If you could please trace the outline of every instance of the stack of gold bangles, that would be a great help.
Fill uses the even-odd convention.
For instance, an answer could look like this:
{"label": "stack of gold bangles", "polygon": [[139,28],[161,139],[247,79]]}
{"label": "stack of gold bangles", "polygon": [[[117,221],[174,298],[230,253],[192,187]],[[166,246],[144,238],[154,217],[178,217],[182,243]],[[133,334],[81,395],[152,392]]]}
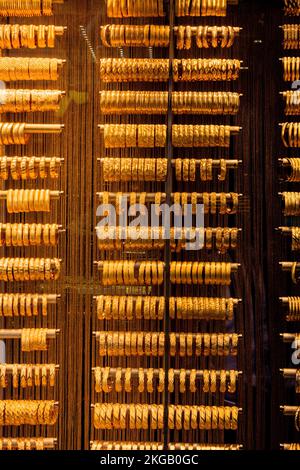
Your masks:
{"label": "stack of gold bangles", "polygon": [[176,443],[172,444],[169,444],[168,447],[169,450],[174,451],[174,450],[178,451],[237,451],[241,450],[242,446],[238,444],[197,444]]}
{"label": "stack of gold bangles", "polygon": [[300,158],[287,158],[285,159],[289,167],[290,172],[289,174],[286,178],[286,181],[291,182],[300,182]]}
{"label": "stack of gold bangles", "polygon": [[26,131],[26,123],[5,123],[1,122],[0,125],[0,145],[24,145],[29,142],[30,136]]}
{"label": "stack of gold bangles", "polygon": [[110,226],[108,227],[97,227],[96,231],[98,239],[98,246],[99,250],[108,251],[142,251],[163,250],[165,246],[165,241],[163,237],[163,229],[160,227],[155,228],[145,227],[122,227],[120,226],[116,227]]}
{"label": "stack of gold bangles", "polygon": [[[199,167],[200,177],[201,181],[213,181],[213,159],[203,159],[199,160],[184,158],[186,159],[177,158],[175,161],[175,167],[176,177],[177,181],[194,181],[198,180],[197,167]],[[227,160],[221,159],[219,162],[220,168],[220,172],[218,176],[218,181],[225,181],[227,174]]]}
{"label": "stack of gold bangles", "polygon": [[53,425],[56,423],[58,416],[58,408],[54,401],[47,400],[0,400],[0,425],[5,426],[9,425],[18,426],[26,424],[29,425]]}
{"label": "stack of gold bangles", "polygon": [[170,300],[169,310],[171,319],[182,319],[186,320],[191,319],[208,320],[206,321],[214,320],[221,321],[232,320],[234,315],[234,307],[237,302],[235,299],[229,298],[199,297],[171,297]]}
{"label": "stack of gold bangles", "polygon": [[300,249],[300,227],[291,227],[292,237],[291,251],[299,251]]}
{"label": "stack of gold bangles", "polygon": [[203,204],[205,214],[217,214],[217,212],[221,215],[232,215],[236,214],[238,209],[239,203],[239,195],[236,193],[216,193],[174,193],[173,197],[175,206],[182,205],[183,209],[190,199],[191,205]]}
{"label": "stack of gold bangles", "polygon": [[172,97],[172,108],[175,114],[206,114],[210,115],[225,114],[237,114],[240,106],[240,97],[239,93],[229,92],[173,92]]}
{"label": "stack of gold bangles", "polygon": [[175,5],[175,14],[180,17],[185,16],[213,16],[222,17],[226,16],[227,12],[227,0],[176,0]]}
{"label": "stack of gold bangles", "polygon": [[[103,114],[111,115],[118,114],[166,114],[168,107],[168,92],[136,91],[108,91],[101,91],[100,102],[101,110]],[[175,114],[206,114],[210,115],[225,114],[237,114],[240,104],[240,97],[239,93],[229,92],[172,92],[172,109]]]}
{"label": "stack of gold bangles", "polygon": [[139,264],[134,261],[102,261],[102,285],[108,286],[119,285],[128,285],[140,286],[144,285],[148,286],[155,285],[160,285],[163,283],[164,275],[164,262],[156,261],[141,261]]}
{"label": "stack of gold bangles", "polygon": [[284,49],[299,49],[300,47],[300,30],[299,25],[295,24],[287,24],[283,25],[284,38],[283,45]]}
{"label": "stack of gold bangles", "polygon": [[107,0],[107,16],[113,18],[119,18],[142,17],[161,17],[165,16],[164,9],[164,4],[163,0],[147,0],[147,2],[127,0]]}
{"label": "stack of gold bangles", "polygon": [[[48,442],[47,438],[38,437],[40,438],[0,438],[0,450],[10,451],[14,450],[21,451],[32,451],[30,450],[42,451],[50,448]],[[54,438],[53,440],[53,447],[54,445]]]}
{"label": "stack of gold bangles", "polygon": [[146,24],[148,25],[132,25],[106,24],[108,25],[101,26],[100,35],[102,43],[105,47],[122,47],[126,46],[131,47],[168,47],[170,40],[170,26]]}
{"label": "stack of gold bangles", "polygon": [[[127,59],[108,58],[100,60],[100,77],[101,81],[106,82],[124,83],[125,82],[167,82],[169,79],[170,67],[170,63],[168,59]],[[229,81],[238,79],[241,66],[240,60],[234,59],[173,59],[173,77],[175,82],[186,81]]]}
{"label": "stack of gold bangles", "polygon": [[34,386],[37,387],[41,386],[44,387],[48,386],[53,387],[55,386],[56,372],[56,364],[0,364],[0,388],[6,388],[8,384],[8,370],[12,370],[11,371],[12,384],[13,388],[25,388]]}
{"label": "stack of gold bangles", "polygon": [[0,258],[0,281],[45,281],[56,280],[60,277],[61,261],[56,258],[10,258]]}
{"label": "stack of gold bangles", "polygon": [[172,125],[172,144],[176,147],[229,147],[230,145],[231,130],[232,130],[231,126],[217,125]]}
{"label": "stack of gold bangles", "polygon": [[6,81],[27,80],[58,80],[58,73],[59,67],[64,63],[60,60],[55,58],[28,58],[20,57],[16,58],[12,57],[0,57],[0,80]]}
{"label": "stack of gold bangles", "polygon": [[[96,333],[96,337],[99,342],[99,354],[101,357],[108,356],[116,357],[117,356],[149,356],[156,357],[163,356],[165,345],[165,333],[154,332],[110,331],[100,331]],[[169,337],[170,345],[170,355],[175,356],[179,354],[180,357],[203,356],[236,356],[239,339],[238,334],[231,334],[215,333],[211,334],[205,333],[178,333],[180,334],[170,333]]]}
{"label": "stack of gold bangles", "polygon": [[0,223],[0,246],[36,246],[40,245],[51,246],[55,246],[58,242],[59,225],[55,224],[15,224],[5,223],[7,224]]}
{"label": "stack of gold bangles", "polygon": [[[154,429],[163,429],[164,425],[164,405],[121,404],[103,403],[96,403],[94,406],[94,425],[96,429]],[[179,430],[191,430],[195,429],[206,430],[237,430],[239,409],[237,407],[219,406],[193,406],[169,405],[168,410],[168,428]]]}
{"label": "stack of gold bangles", "polygon": [[291,265],[290,270],[291,268],[291,277],[292,281],[294,284],[298,284],[300,280],[299,274],[298,273],[299,263],[296,262],[292,262]]}
{"label": "stack of gold bangles", "polygon": [[[56,30],[57,26],[51,25],[32,25],[6,24],[4,25],[0,25],[0,49],[12,49],[27,48],[31,49],[40,48],[55,48]],[[60,28],[63,32],[63,27],[59,27]]]}
{"label": "stack of gold bangles", "polygon": [[300,123],[290,122],[285,122],[284,124],[283,122],[281,134],[282,140],[283,143],[286,148],[299,148],[300,146]]}
{"label": "stack of gold bangles", "polygon": [[[104,144],[106,148],[129,148],[142,147],[146,148],[165,147],[167,134],[167,129],[165,125],[109,124],[104,125]],[[175,147],[229,147],[232,128],[231,126],[215,125],[172,125],[172,142]],[[297,140],[297,145],[293,146],[300,146]]]}
{"label": "stack of gold bangles", "polygon": [[104,144],[106,148],[128,148],[141,147],[145,148],[162,147],[166,147],[167,125],[155,125],[147,124],[149,125],[135,124],[108,124],[104,126]]}
{"label": "stack of gold bangles", "polygon": [[300,14],[300,1],[298,0],[284,0],[284,14],[287,16],[299,16]]}
{"label": "stack of gold bangles", "polygon": [[96,297],[97,313],[98,320],[138,320],[142,319],[149,320],[161,320],[164,318],[165,306],[165,297],[147,296],[117,296],[101,295]]}
{"label": "stack of gold bangles", "polygon": [[186,81],[190,82],[201,81],[230,81],[238,79],[241,66],[240,60],[232,59],[174,59],[173,64],[173,77],[175,82]]}
{"label": "stack of gold bangles", "polygon": [[100,94],[100,102],[101,112],[104,114],[151,114],[166,114],[168,107],[168,93],[159,91],[155,92],[147,91],[119,91],[103,90]]}
{"label": "stack of gold bangles", "polygon": [[13,180],[30,180],[39,178],[44,179],[48,178],[55,179],[59,177],[59,170],[61,163],[61,159],[56,157],[47,158],[45,157],[16,157],[8,157],[4,156],[0,158],[0,179],[7,180],[10,175]]}
{"label": "stack of gold bangles", "polygon": [[[101,441],[95,440],[91,442],[91,451],[110,450],[123,450],[130,451],[139,450],[143,451],[148,450],[155,451],[164,450],[164,445],[157,442],[144,442],[112,441]],[[241,449],[241,446],[238,444],[197,444],[175,443],[168,444],[168,449],[172,451],[215,451],[237,451]],[[295,448],[287,449],[285,450],[300,450],[300,444],[289,444],[289,446],[295,446]]]}
{"label": "stack of gold bangles", "polygon": [[7,196],[6,200],[7,208],[8,213],[33,212],[50,212],[50,190],[38,189],[9,189],[7,192]]}
{"label": "stack of gold bangles", "polygon": [[[290,444],[285,444],[283,445],[283,449],[287,451],[299,451],[300,449],[300,443],[288,443]],[[299,7],[299,15],[300,13],[300,5]]]}
{"label": "stack of gold bangles", "polygon": [[44,328],[23,328],[21,331],[21,349],[23,352],[40,351],[47,351],[47,339],[48,329]]}
{"label": "stack of gold bangles", "polygon": [[[232,47],[236,38],[239,34],[240,28],[235,28],[231,26],[198,26],[195,33],[196,39],[196,44],[198,48],[208,48],[212,47],[215,48],[219,47],[224,48],[228,48]],[[177,30],[177,39],[176,46],[178,50],[184,49],[189,50],[192,46],[192,41],[193,31],[191,26],[180,25]]]}
{"label": "stack of gold bangles", "polygon": [[231,282],[232,264],[224,262],[171,262],[170,279],[172,284],[218,285],[230,286]]}
{"label": "stack of gold bangles", "polygon": [[[115,392],[120,393],[124,391],[128,393],[134,392],[145,393],[143,392],[152,393],[156,392],[161,393],[165,391],[165,372],[163,368],[155,370],[151,368],[146,369],[138,368],[138,376],[132,368],[121,369],[123,368],[113,369],[109,367],[98,367],[94,369],[95,385],[95,391],[98,393],[108,393]],[[201,383],[201,388],[204,393],[227,393],[235,393],[237,384],[238,375],[238,371],[234,370],[227,371],[225,370],[191,370],[181,369],[179,370],[169,369],[168,374],[168,391],[173,394],[176,381],[180,393],[186,393],[187,388],[191,394],[198,392],[197,382]]]}
{"label": "stack of gold bangles", "polygon": [[[31,317],[32,316],[38,316],[41,309],[42,316],[47,316],[48,300],[47,294],[43,294],[41,295],[37,294],[25,293],[0,293],[0,316],[16,316],[16,317],[20,316],[24,317],[25,316]],[[41,298],[40,308],[39,306],[39,300]]]}
{"label": "stack of gold bangles", "polygon": [[292,322],[296,321],[300,321],[300,297],[288,297],[288,315],[286,316],[286,320]]}
{"label": "stack of gold bangles", "polygon": [[205,356],[236,356],[238,346],[239,338],[238,334],[232,334],[214,333],[210,334],[206,333],[178,333],[180,334],[170,333],[169,337],[170,341],[170,355],[173,356],[179,355],[180,357]]}
{"label": "stack of gold bangles", "polygon": [[53,13],[52,9],[53,5],[53,0],[30,0],[30,2],[18,2],[10,0],[1,0],[0,5],[0,16],[19,16],[23,17],[44,16],[51,16]]}
{"label": "stack of gold bangles", "polygon": [[284,57],[282,61],[283,63],[283,68],[284,72],[283,77],[284,81],[289,81],[293,82],[300,79],[300,57]]}
{"label": "stack of gold bangles", "polygon": [[95,440],[91,442],[90,451],[109,450],[128,450],[126,451],[135,450],[143,450],[162,451],[164,448],[163,444],[155,442],[137,442],[117,441],[119,442],[113,441],[101,441]]}
{"label": "stack of gold bangles", "polygon": [[284,203],[284,210],[283,212],[285,216],[299,216],[300,214],[300,193],[296,192],[284,192],[283,191],[282,196]]}
{"label": "stack of gold bangles", "polygon": [[283,96],[286,102],[285,110],[285,114],[288,115],[299,115],[300,113],[300,90],[295,90],[297,91],[287,91],[283,92]]}
{"label": "stack of gold bangles", "polygon": [[125,58],[121,59],[107,58],[100,60],[100,79],[104,82],[138,82],[142,81],[149,82],[167,82],[169,79],[170,64],[168,59],[127,59]]}
{"label": "stack of gold bangles", "polygon": [[[186,205],[191,204],[193,214],[197,213],[197,204],[203,204],[204,212],[206,214],[217,214],[217,211],[221,215],[232,215],[236,214],[239,206],[239,193],[199,193],[195,192],[191,193],[173,193],[172,197],[176,211],[183,211]],[[148,200],[148,193],[144,192],[138,194],[134,192],[124,194],[121,192],[114,194],[115,198],[116,212],[118,216],[122,213],[123,205],[128,203],[132,206],[139,205],[144,206]],[[110,193],[106,192],[102,192],[99,196],[101,199],[104,206],[108,205],[110,201]],[[159,206],[164,200],[163,194],[158,191],[155,195],[154,206]],[[116,228],[112,227],[108,227],[107,231],[113,230],[114,237],[117,237]]]}
{"label": "stack of gold bangles", "polygon": [[56,90],[38,90],[16,89],[5,89],[0,91],[0,113],[37,112],[55,111],[59,110],[60,102],[62,95],[62,91]]}
{"label": "stack of gold bangles", "polygon": [[99,342],[99,354],[101,357],[106,356],[139,356],[160,357],[164,355],[165,341],[165,333],[151,332],[113,331],[100,331],[96,333],[96,337]]}
{"label": "stack of gold bangles", "polygon": [[[154,228],[116,227],[97,227],[96,229],[98,240],[98,248],[102,251],[142,251],[163,250],[165,247],[165,240],[164,229],[161,227]],[[171,228],[170,233],[170,245],[171,251],[178,253],[188,248],[188,243],[198,243],[200,249],[212,250],[214,248],[224,255],[228,250],[237,248],[238,235],[239,229],[237,228],[218,227],[214,229],[210,228],[205,228],[177,229]]]}
{"label": "stack of gold bangles", "polygon": [[161,182],[166,181],[167,176],[168,164],[167,158],[123,158],[104,158],[102,161],[103,177],[104,181],[111,182],[116,182],[123,181],[121,182],[134,181],[157,181]]}
{"label": "stack of gold bangles", "polygon": [[178,239],[173,234],[176,229],[171,231],[171,250],[177,253],[181,252],[183,250],[188,248],[188,243],[194,242],[195,243],[199,243],[199,249],[211,250],[214,248],[220,252],[220,254],[224,254],[231,249],[233,250],[237,248],[238,235],[239,229],[237,228],[218,227],[214,229],[210,228],[195,229],[185,230],[188,232],[188,236],[184,236]]}

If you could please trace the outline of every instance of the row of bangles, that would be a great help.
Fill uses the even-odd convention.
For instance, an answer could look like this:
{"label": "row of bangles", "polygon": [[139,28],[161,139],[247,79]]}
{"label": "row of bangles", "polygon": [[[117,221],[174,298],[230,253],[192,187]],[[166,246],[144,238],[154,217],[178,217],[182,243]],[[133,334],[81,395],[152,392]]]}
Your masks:
{"label": "row of bangles", "polygon": [[49,330],[46,328],[23,328],[21,331],[21,349],[23,352],[40,351],[46,351],[48,347],[47,341],[48,337]]}
{"label": "row of bangles", "polygon": [[[91,451],[108,450],[114,450],[118,451],[123,450],[130,451],[139,450],[143,451],[147,450],[156,451],[164,451],[164,445],[158,442],[122,441],[103,441],[95,440],[91,442]],[[236,451],[241,450],[242,446],[238,444],[201,444],[179,443],[169,443],[168,446],[168,450],[173,451],[203,451]],[[300,450],[300,444],[290,444],[295,447],[288,450]]]}
{"label": "row of bangles", "polygon": [[[104,82],[123,82],[167,82],[169,79],[171,65],[169,59],[130,59],[106,58],[100,60],[100,79]],[[182,81],[229,81],[238,79],[241,66],[241,61],[236,59],[174,59],[172,62],[172,74],[175,82]]]}
{"label": "row of bangles", "polygon": [[300,93],[299,89],[294,91],[286,91],[282,93],[283,97],[285,100],[285,114],[288,115],[299,115],[300,113]]}
{"label": "row of bangles", "polygon": [[54,58],[33,58],[17,57],[19,58],[11,57],[0,57],[0,79],[4,81],[27,80],[51,80],[53,81],[58,80],[58,75],[59,67],[63,65],[64,61]]}
{"label": "row of bangles", "polygon": [[[94,370],[95,386],[95,390],[98,394],[102,392],[107,393],[115,392],[120,393],[124,391],[128,393],[134,392],[145,393],[143,392],[152,393],[155,391],[161,393],[165,391],[165,370],[161,368],[156,370],[152,368],[140,368],[135,370],[131,368],[124,369],[120,368],[113,369],[110,367],[96,367]],[[186,393],[187,389],[192,393],[196,393],[198,390],[197,385],[201,385],[201,390],[205,393],[226,393],[226,391],[235,394],[238,376],[238,371],[234,370],[198,370],[193,369],[189,370],[183,369],[178,370],[168,369],[168,392],[173,394],[175,387],[175,383],[178,384],[178,389],[180,393]]]}
{"label": "row of bangles", "polygon": [[[235,250],[237,247],[239,228],[218,227],[214,229],[210,228],[196,229],[191,229],[189,236],[187,237],[181,234],[178,238],[174,236],[174,228],[170,232],[170,249],[174,252],[179,253],[183,250],[187,249],[189,243],[193,242],[198,243],[199,249],[206,250],[211,250],[215,249],[221,254],[226,254],[228,250]],[[118,227],[103,227],[97,230],[98,239],[97,244],[100,251],[140,251],[163,250],[166,245],[165,240],[159,236],[158,240],[151,237],[155,229],[149,229],[152,233],[148,234],[149,238],[143,238],[134,228],[133,232],[127,231],[125,238],[117,238]],[[292,244],[292,250],[299,250],[299,241]],[[144,232],[144,236],[147,237],[147,232]],[[131,239],[131,233],[134,233],[133,237]]]}
{"label": "row of bangles", "polygon": [[[31,49],[40,48],[54,48],[55,46],[56,33],[57,27],[54,25],[33,25],[5,24],[0,25],[0,49],[12,49],[27,48]],[[58,28],[63,31],[64,31],[64,28]]]}
{"label": "row of bangles", "polygon": [[282,26],[284,34],[284,38],[283,45],[284,49],[298,49],[300,46],[300,30],[299,25],[295,24],[286,24]]}
{"label": "row of bangles", "polygon": [[138,17],[161,17],[165,16],[163,0],[148,0],[146,3],[141,0],[107,0],[107,16],[115,18]]}
{"label": "row of bangles", "polygon": [[299,16],[300,14],[300,1],[298,0],[284,0],[284,14],[288,16]]}
{"label": "row of bangles", "polygon": [[300,321],[300,297],[294,296],[289,296],[288,298],[287,296],[288,313],[286,319],[288,321]]}
{"label": "row of bangles", "polygon": [[11,451],[11,450],[24,451],[29,451],[33,450],[38,451],[42,451],[51,448],[53,448],[55,444],[53,438],[51,445],[49,446],[47,438],[40,437],[32,438],[27,438],[21,437],[23,438],[0,438],[0,450]]}
{"label": "row of bangles", "polygon": [[26,17],[39,16],[45,15],[46,16],[51,16],[53,13],[53,0],[27,0],[26,2],[17,0],[0,0],[0,16],[22,16]]}
{"label": "row of bangles", "polygon": [[294,251],[299,251],[300,249],[300,227],[291,227],[292,239],[291,250]]}
{"label": "row of bangles", "polygon": [[[164,355],[165,342],[165,334],[161,332],[157,332],[107,331],[96,332],[96,338],[99,343],[99,356],[148,356],[159,357]],[[215,333],[211,334],[205,333],[171,333],[167,336],[170,347],[170,355],[173,356],[179,355],[180,357],[205,356],[236,356],[239,340],[239,334],[231,334]]]}
{"label": "row of bangles", "polygon": [[26,424],[31,425],[53,425],[56,423],[58,416],[58,406],[54,401],[50,400],[0,400],[0,425],[5,426],[9,425],[18,426]]}
{"label": "row of bangles", "polygon": [[[131,261],[107,261],[99,262],[98,268],[102,270],[101,280],[102,286],[126,285],[141,286],[162,285],[164,278],[164,270],[165,266],[164,262],[156,261],[144,261],[138,262],[130,260]],[[172,284],[203,285],[220,285],[227,286],[231,284],[231,275],[233,271],[233,267],[232,263],[224,262],[171,262],[170,271],[170,279]]]}
{"label": "row of bangles", "polygon": [[[164,428],[164,420],[165,410],[164,405],[121,404],[99,403],[94,404],[93,417],[95,429],[151,429],[155,430]],[[168,410],[168,428],[179,430],[194,430],[198,429],[207,430],[237,430],[238,426],[239,409],[234,406],[193,406],[169,405]]]}
{"label": "row of bangles", "polygon": [[300,79],[300,57],[284,57],[282,60],[283,64],[284,74],[284,81],[292,81],[292,82]]}
{"label": "row of bangles", "polygon": [[[146,24],[148,25],[128,25],[108,24],[101,27],[100,34],[102,44],[106,47],[168,47],[170,43],[170,26]],[[192,46],[192,39],[195,35],[195,41],[198,48],[207,48],[214,47],[229,48],[233,45],[235,40],[239,33],[240,29],[230,26],[200,26],[194,27],[186,25],[187,26],[180,25],[176,31],[176,46],[179,50],[184,49],[189,50]]]}
{"label": "row of bangles", "polygon": [[63,95],[63,92],[59,90],[52,90],[8,89],[0,90],[0,113],[37,112],[55,111],[59,110],[60,102]]}
{"label": "row of bangles", "polygon": [[[115,114],[165,114],[168,109],[168,92],[136,91],[116,91],[107,90],[100,93],[100,102],[101,112],[108,115]],[[186,114],[195,113],[212,115],[219,114],[237,114],[240,104],[240,94],[233,92],[212,91],[210,92],[191,92],[172,92],[172,111],[176,114]]]}
{"label": "row of bangles", "polygon": [[104,158],[102,161],[103,179],[110,182],[119,181],[166,181],[168,166],[168,160],[165,158],[126,158],[128,157],[116,158]]}
{"label": "row of bangles", "polygon": [[[165,312],[165,298],[153,296],[121,296],[101,295],[96,297],[97,317],[100,320],[163,320]],[[234,313],[234,308],[238,300],[231,298],[201,297],[171,297],[169,301],[169,313],[171,319],[183,319],[232,320]],[[300,312],[300,300],[298,309]]]}
{"label": "row of bangles", "polygon": [[[185,159],[177,158],[175,161],[175,169],[176,177],[177,181],[196,181],[197,172],[197,168],[199,165],[200,175],[200,181],[213,181],[213,159],[203,159],[199,160],[191,159]],[[220,172],[217,179],[220,181],[225,181],[227,173],[227,160],[223,159],[219,159]]]}
{"label": "row of bangles", "polygon": [[[147,227],[142,235],[141,230],[129,228],[124,232],[123,227],[97,227],[97,234],[98,238],[97,245],[100,251],[141,251],[162,250],[166,247],[165,239],[160,235],[152,237],[155,232],[155,228],[147,230]],[[215,249],[221,254],[225,254],[228,250],[237,248],[239,228],[218,227],[214,229],[210,228],[196,229],[190,229],[188,236],[183,232],[178,236],[175,237],[175,232],[179,233],[178,230],[172,228],[170,231],[170,248],[172,252],[179,253],[187,248],[189,243],[198,241],[199,249],[211,250]],[[291,245],[293,250],[298,249],[299,243]],[[157,233],[161,232],[160,228],[157,228]],[[118,234],[121,235],[118,239]]]}
{"label": "row of bangles", "polygon": [[[104,124],[104,144],[105,148],[146,148],[165,147],[167,136],[167,126],[163,124]],[[231,126],[215,125],[192,125],[174,124],[172,127],[172,143],[174,147],[229,147],[231,134],[233,129]]]}
{"label": "row of bangles", "polygon": [[[105,148],[146,148],[165,147],[167,136],[167,125],[139,124],[106,124],[104,127],[104,142]],[[172,143],[174,147],[229,147],[231,134],[234,129],[230,126],[218,125],[174,125],[172,127]]]}
{"label": "row of bangles", "polygon": [[51,194],[50,190],[40,189],[8,189],[6,199],[7,209],[8,213],[31,212],[50,212],[50,204]]}
{"label": "row of bangles", "polygon": [[2,156],[0,159],[0,180],[8,180],[10,176],[13,180],[34,180],[38,178],[43,179],[49,178],[54,179],[58,179],[62,159],[58,157],[34,157],[36,156],[29,157],[25,156],[21,157],[16,156],[12,157]]}
{"label": "row of bangles", "polygon": [[[148,17],[161,17],[165,16],[163,0],[148,0],[146,3],[141,0],[107,0],[107,16],[113,18]],[[226,16],[227,10],[227,0],[175,0],[175,12],[176,16],[218,16],[222,17]]]}
{"label": "row of bangles", "polygon": [[292,122],[286,122],[282,124],[281,136],[282,140],[283,143],[286,148],[299,148],[300,146],[300,123]]}
{"label": "row of bangles", "polygon": [[0,388],[6,388],[9,382],[8,379],[11,378],[13,388],[18,388],[19,386],[22,388],[33,387],[33,386],[37,387],[41,386],[44,387],[48,386],[53,387],[55,386],[56,376],[56,364],[0,364]]}
{"label": "row of bangles", "polygon": [[59,279],[61,268],[61,260],[54,258],[11,258],[8,257],[4,258],[0,258],[0,281],[36,281],[40,280],[47,281],[53,281]]}
{"label": "row of bangles", "polygon": [[54,246],[58,244],[59,225],[55,224],[43,224],[13,223],[15,224],[7,223],[0,223],[0,246],[11,246],[18,247],[25,246],[39,246],[37,245]]}
{"label": "row of bangles", "polygon": [[300,213],[300,193],[296,192],[284,192],[283,191],[282,196],[284,203],[284,207],[283,212],[285,216],[298,216]]}
{"label": "row of bangles", "polygon": [[13,317],[11,316],[20,317],[18,316],[25,317],[37,316],[41,313],[43,316],[47,316],[48,310],[48,294],[16,293],[0,293],[0,316]]}
{"label": "row of bangles", "polygon": [[[172,200],[175,205],[175,213],[182,205],[182,210],[188,204],[193,205],[193,213],[196,208],[197,204],[203,204],[204,212],[206,214],[216,214],[217,212],[221,215],[235,215],[239,208],[239,199],[240,197],[238,193],[217,193],[213,192],[209,193],[206,192],[202,193],[195,192],[191,193],[182,192],[182,193],[177,192],[172,194]],[[136,204],[144,207],[147,202],[152,202],[150,197],[151,193],[138,193],[133,192],[129,193],[111,193],[104,191],[98,195],[104,206],[106,206],[113,202],[115,204],[117,216],[121,214],[124,202],[132,206]],[[160,203],[165,202],[165,196],[159,192],[154,194],[154,204],[159,207]]]}

